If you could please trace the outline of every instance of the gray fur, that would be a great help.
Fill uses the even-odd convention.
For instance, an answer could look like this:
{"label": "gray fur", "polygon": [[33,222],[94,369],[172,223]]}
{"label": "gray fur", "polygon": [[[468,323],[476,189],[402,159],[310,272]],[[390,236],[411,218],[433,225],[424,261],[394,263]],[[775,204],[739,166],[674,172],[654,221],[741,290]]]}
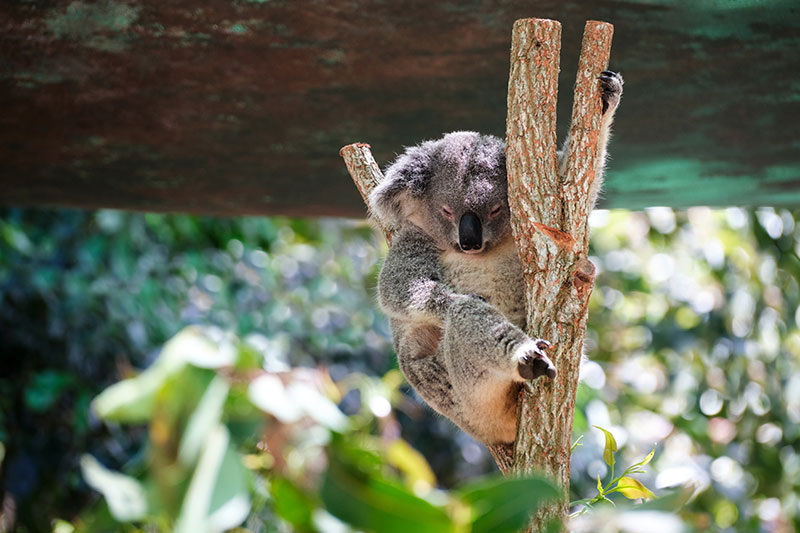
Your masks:
{"label": "gray fur", "polygon": [[[370,209],[381,221],[398,228],[379,277],[379,303],[390,319],[399,365],[411,385],[429,405],[476,438],[488,444],[513,442],[516,430],[516,395],[525,379],[555,375],[555,369],[545,352],[548,343],[525,335],[524,285],[522,269],[510,229],[504,144],[500,139],[472,132],[455,132],[408,149],[386,170],[385,179],[370,195]],[[610,127],[622,90],[622,77],[605,71],[600,77],[604,108],[600,139],[600,158],[590,201],[594,204],[602,179]],[[465,214],[480,219],[482,246],[479,251],[464,252],[459,244],[459,222]],[[568,139],[559,155],[559,170],[563,174]]]}

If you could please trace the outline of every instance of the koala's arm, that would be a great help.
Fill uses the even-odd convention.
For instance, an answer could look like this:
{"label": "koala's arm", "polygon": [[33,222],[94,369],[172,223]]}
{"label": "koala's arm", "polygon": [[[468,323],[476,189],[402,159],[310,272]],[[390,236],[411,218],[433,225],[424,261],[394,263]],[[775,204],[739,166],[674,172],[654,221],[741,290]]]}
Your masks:
{"label": "koala's arm", "polygon": [[379,277],[378,290],[380,306],[390,318],[441,325],[444,321],[447,310],[455,297],[462,296],[455,293],[443,281],[443,271],[439,259],[441,251],[429,237],[414,227],[407,227],[395,234],[392,245],[387,255]]}
{"label": "koala's arm", "polygon": [[[610,137],[614,115],[620,101],[623,90],[623,79],[621,75],[610,71],[603,71],[599,77],[603,109],[597,147],[598,147],[597,163],[594,180],[589,191],[590,205],[593,209],[596,204],[598,195],[602,186],[607,154],[607,147]],[[559,175],[562,179],[566,176],[567,160],[570,139],[568,134],[560,151],[558,152],[559,170]]]}

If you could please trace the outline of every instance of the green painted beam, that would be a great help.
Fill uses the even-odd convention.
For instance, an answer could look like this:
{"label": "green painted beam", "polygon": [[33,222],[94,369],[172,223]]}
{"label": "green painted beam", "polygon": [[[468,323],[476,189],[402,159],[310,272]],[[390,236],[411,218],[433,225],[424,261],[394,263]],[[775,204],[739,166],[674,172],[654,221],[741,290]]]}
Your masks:
{"label": "green painted beam", "polygon": [[800,5],[795,1],[568,1],[452,2],[239,0],[205,2],[138,0],[23,0],[0,5],[0,204],[100,207],[221,214],[363,215],[363,205],[338,156],[339,146],[357,141],[369,142],[379,162],[388,162],[403,146],[461,128],[503,135],[511,24],[518,18],[534,16],[558,19],[563,23],[560,129],[564,133],[584,20],[606,20],[616,25],[611,67],[625,74],[625,94],[616,124],[604,202],[606,206],[636,208],[652,205],[800,205]]}

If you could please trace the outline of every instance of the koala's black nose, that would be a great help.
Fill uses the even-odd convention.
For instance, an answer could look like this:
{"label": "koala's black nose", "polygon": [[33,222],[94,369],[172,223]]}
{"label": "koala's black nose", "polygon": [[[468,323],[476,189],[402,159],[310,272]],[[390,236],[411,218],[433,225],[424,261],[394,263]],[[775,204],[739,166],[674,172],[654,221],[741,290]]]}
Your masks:
{"label": "koala's black nose", "polygon": [[459,225],[459,245],[463,251],[480,250],[482,247],[482,228],[480,220],[477,215],[471,212],[467,212],[461,217]]}

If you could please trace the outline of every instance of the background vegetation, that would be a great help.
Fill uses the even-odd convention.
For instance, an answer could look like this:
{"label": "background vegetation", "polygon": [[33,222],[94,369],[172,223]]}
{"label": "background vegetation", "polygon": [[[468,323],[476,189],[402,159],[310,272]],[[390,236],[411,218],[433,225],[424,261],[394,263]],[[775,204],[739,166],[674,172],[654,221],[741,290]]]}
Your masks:
{"label": "background vegetation", "polygon": [[[363,420],[353,435],[372,436],[383,442],[408,442],[426,458],[436,476],[429,484],[451,489],[494,469],[486,450],[440,418],[432,416],[397,375],[385,318],[377,311],[373,296],[382,244],[363,223],[337,220],[219,219],[171,215],[7,209],[0,212],[0,434],[6,453],[2,465],[4,519],[11,501],[20,531],[50,531],[56,517],[86,525],[87,513],[102,518],[105,503],[81,476],[80,459],[87,452],[108,468],[137,474],[152,464],[152,425],[101,422],[89,408],[90,401],[111,383],[131,377],[156,359],[164,343],[189,324],[211,325],[235,334],[265,369],[273,371],[326,366],[339,394],[338,407],[351,420]],[[599,211],[593,214],[593,260],[600,270],[591,304],[587,354],[576,415],[575,436],[584,435],[573,456],[572,499],[593,497],[598,478],[609,475],[603,456],[605,437],[594,425],[610,429],[619,445],[618,464],[638,463],[658,443],[649,473],[638,477],[658,495],[675,485],[691,486],[694,497],[679,510],[683,519],[697,530],[789,531],[800,527],[800,329],[800,275],[798,214],[787,211],[695,208],[683,213],[656,207],[645,212]],[[267,489],[259,520],[246,522],[252,530],[303,529],[275,505],[281,499],[303,510],[290,487],[278,498]],[[331,439],[302,461],[304,470],[334,445]],[[393,464],[395,476],[412,484],[418,477],[405,478],[409,469]],[[270,469],[252,457],[244,461],[250,472]],[[388,447],[375,446],[375,453],[387,462]]]}

